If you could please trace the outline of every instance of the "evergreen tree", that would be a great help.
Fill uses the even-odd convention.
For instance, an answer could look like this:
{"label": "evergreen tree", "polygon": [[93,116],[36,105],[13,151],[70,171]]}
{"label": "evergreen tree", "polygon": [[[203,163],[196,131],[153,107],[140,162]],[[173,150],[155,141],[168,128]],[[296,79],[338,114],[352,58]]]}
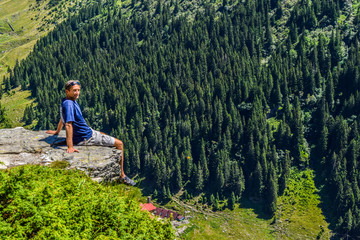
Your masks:
{"label": "evergreen tree", "polygon": [[195,165],[194,170],[195,186],[195,190],[197,191],[201,191],[203,189],[204,185],[203,172],[202,168],[199,163],[197,168]]}
{"label": "evergreen tree", "polygon": [[270,167],[267,181],[265,193],[266,208],[267,212],[271,214],[272,215],[274,214],[277,208],[277,196],[278,196],[277,192],[277,188],[276,173],[273,165],[270,162]]}
{"label": "evergreen tree", "polygon": [[2,106],[0,101],[0,128],[9,128],[11,126],[9,122],[5,113],[5,108],[3,107]]}
{"label": "evergreen tree", "polygon": [[289,151],[287,151],[285,152],[285,156],[282,160],[282,171],[279,180],[279,193],[281,196],[284,192],[287,186],[287,181],[289,177],[290,171],[290,164],[291,166],[290,160]]}
{"label": "evergreen tree", "polygon": [[228,200],[229,203],[228,204],[229,209],[234,210],[235,206],[235,201],[236,203],[234,192],[232,192],[231,196]]}
{"label": "evergreen tree", "polygon": [[215,201],[216,201],[214,196],[215,195],[211,194],[210,199],[210,205],[214,206],[215,205]]}

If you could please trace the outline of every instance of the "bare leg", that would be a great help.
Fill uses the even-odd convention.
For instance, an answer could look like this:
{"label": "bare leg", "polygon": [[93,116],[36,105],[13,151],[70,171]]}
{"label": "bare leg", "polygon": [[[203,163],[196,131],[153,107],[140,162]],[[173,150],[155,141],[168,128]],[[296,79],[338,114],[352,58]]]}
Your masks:
{"label": "bare leg", "polygon": [[[115,149],[121,150],[122,152],[121,156],[119,160],[119,164],[121,169],[120,178],[121,182],[122,182],[128,185],[134,186],[136,185],[135,181],[134,181],[125,175],[123,164],[124,160],[123,142],[121,140],[114,138],[115,140],[115,142],[113,146],[117,148]],[[105,133],[101,132],[100,132],[101,134],[106,135]]]}
{"label": "bare leg", "polygon": [[123,142],[120,140],[115,138],[115,142],[114,147],[117,147],[115,148],[122,151],[121,157],[119,161],[119,163],[121,170],[120,178],[124,178],[126,175],[125,176],[123,165],[124,159]]}

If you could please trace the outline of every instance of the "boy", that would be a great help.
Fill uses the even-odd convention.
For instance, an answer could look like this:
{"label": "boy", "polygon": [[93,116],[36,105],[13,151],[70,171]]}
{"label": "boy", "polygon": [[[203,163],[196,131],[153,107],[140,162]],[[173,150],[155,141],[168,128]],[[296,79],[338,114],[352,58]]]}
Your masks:
{"label": "boy", "polygon": [[66,143],[68,147],[67,150],[68,153],[79,152],[78,150],[74,148],[74,145],[86,145],[115,147],[122,151],[122,154],[119,162],[121,169],[120,181],[124,183],[133,186],[136,184],[133,180],[126,176],[123,169],[123,142],[115,138],[94,130],[89,127],[86,122],[82,115],[81,110],[76,100],[79,96],[81,87],[79,81],[75,80],[69,80],[65,85],[66,98],[62,99],[61,108],[60,106],[61,117],[56,131],[49,130],[45,133],[57,135],[65,124],[66,132]]}

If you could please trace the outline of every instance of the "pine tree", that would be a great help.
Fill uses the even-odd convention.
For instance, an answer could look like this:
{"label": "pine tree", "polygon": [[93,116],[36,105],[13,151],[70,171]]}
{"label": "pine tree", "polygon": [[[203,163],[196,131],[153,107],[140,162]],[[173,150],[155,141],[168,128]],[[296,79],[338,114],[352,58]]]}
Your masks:
{"label": "pine tree", "polygon": [[0,129],[3,128],[9,128],[11,126],[9,122],[8,121],[7,117],[5,113],[5,108],[3,107],[2,106],[0,101]]}
{"label": "pine tree", "polygon": [[259,162],[257,162],[256,168],[255,170],[250,177],[251,185],[250,190],[251,188],[252,194],[253,196],[261,198],[260,197],[262,196],[263,188],[264,188],[263,181],[262,168]]}
{"label": "pine tree", "polygon": [[227,200],[229,201],[228,205],[229,209],[234,210],[235,206],[235,201],[236,203],[234,192],[232,192],[231,197]]}
{"label": "pine tree", "polygon": [[345,214],[343,224],[343,230],[348,233],[349,232],[352,230],[353,226],[353,216],[350,208]]}
{"label": "pine tree", "polygon": [[214,205],[213,206],[213,210],[216,211],[220,210],[219,201],[220,200],[216,199]]}
{"label": "pine tree", "polygon": [[203,170],[203,178],[205,183],[208,180],[209,176],[209,172],[208,165],[206,157],[205,148],[205,143],[204,139],[201,139],[200,156],[200,163]]}
{"label": "pine tree", "polygon": [[176,160],[177,158],[175,166],[175,178],[173,183],[174,187],[175,190],[179,190],[181,189],[183,185],[182,184],[182,178],[181,167],[180,160],[177,156]]}
{"label": "pine tree", "polygon": [[279,195],[282,195],[284,192],[287,186],[287,181],[289,177],[290,173],[290,167],[291,165],[290,160],[289,151],[287,151],[285,152],[285,156],[282,160],[282,170],[281,174],[279,178]]}
{"label": "pine tree", "polygon": [[182,195],[182,199],[187,200],[189,198],[187,190],[185,189]]}
{"label": "pine tree", "polygon": [[322,158],[326,156],[327,151],[328,135],[328,130],[326,126],[324,126],[323,129],[321,129],[319,141],[319,152],[318,152],[320,157],[322,157]]}
{"label": "pine tree", "polygon": [[294,159],[296,164],[300,166],[304,166],[307,164],[306,159],[303,159],[301,155],[301,151],[305,151],[304,150],[303,144],[304,146],[303,126],[301,116],[301,115],[300,103],[298,97],[295,98],[295,103],[293,115],[294,119],[294,133],[293,137],[294,141],[294,150],[293,148],[294,154]]}
{"label": "pine tree", "polygon": [[277,183],[276,172],[272,163],[270,163],[270,167],[267,181],[265,193],[265,199],[267,212],[272,215],[275,214],[277,207]]}
{"label": "pine tree", "polygon": [[195,190],[197,191],[201,191],[203,189],[204,185],[203,172],[202,168],[199,163],[197,167],[196,168],[196,164],[194,167],[195,181]]}
{"label": "pine tree", "polygon": [[216,201],[214,196],[215,195],[211,194],[210,199],[210,205],[214,206],[215,205],[215,201]]}
{"label": "pine tree", "polygon": [[158,197],[158,193],[156,189],[155,189],[153,194],[153,198],[157,198]]}
{"label": "pine tree", "polygon": [[171,197],[172,195],[169,187],[167,187],[167,192],[166,196],[167,194],[167,199],[170,200],[171,200]]}
{"label": "pine tree", "polygon": [[329,70],[326,79],[327,79],[326,84],[326,100],[328,104],[329,102],[329,107],[331,111],[334,109],[334,88],[333,79],[332,75],[330,71]]}
{"label": "pine tree", "polygon": [[216,189],[217,191],[221,191],[225,183],[225,181],[224,176],[220,163],[216,169]]}
{"label": "pine tree", "polygon": [[164,184],[162,190],[161,196],[162,194],[162,199],[164,200],[168,200],[168,193],[166,188]]}

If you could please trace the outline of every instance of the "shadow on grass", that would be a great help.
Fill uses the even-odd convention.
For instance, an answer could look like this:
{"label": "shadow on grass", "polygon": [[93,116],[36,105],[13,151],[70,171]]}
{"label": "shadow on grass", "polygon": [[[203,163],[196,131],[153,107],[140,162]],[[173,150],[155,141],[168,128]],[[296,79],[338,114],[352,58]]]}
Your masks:
{"label": "shadow on grass", "polygon": [[333,205],[330,196],[329,196],[326,184],[327,182],[327,177],[323,169],[320,165],[321,165],[318,155],[315,148],[313,148],[312,147],[310,156],[312,156],[311,159],[311,166],[315,173],[314,180],[315,186],[317,190],[318,188],[318,194],[320,198],[320,204],[317,206],[321,209],[327,223],[329,223],[329,224],[328,228],[334,233],[332,237],[330,239],[334,240],[339,239],[344,239],[339,234],[335,232],[335,225],[332,219]]}
{"label": "shadow on grass", "polygon": [[264,202],[259,200],[252,200],[248,198],[243,198],[240,203],[240,208],[251,209],[253,209],[255,214],[257,215],[257,218],[265,220],[269,220],[272,219],[273,215],[266,213],[266,211],[264,209]]}

